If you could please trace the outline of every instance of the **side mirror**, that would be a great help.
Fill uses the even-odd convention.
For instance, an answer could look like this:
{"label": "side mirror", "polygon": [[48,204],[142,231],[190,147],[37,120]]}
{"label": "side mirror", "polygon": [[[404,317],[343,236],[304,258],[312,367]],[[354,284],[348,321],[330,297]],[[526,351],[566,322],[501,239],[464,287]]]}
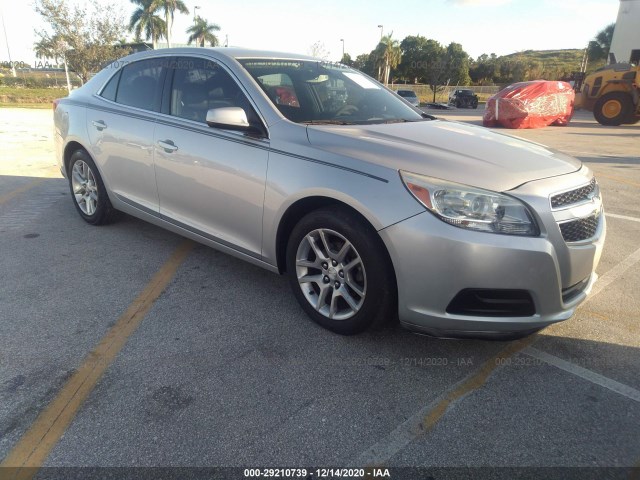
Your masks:
{"label": "side mirror", "polygon": [[242,131],[252,136],[268,138],[267,130],[260,124],[256,125],[249,122],[245,110],[239,107],[221,107],[207,110],[206,121],[209,127],[225,129],[231,130]]}
{"label": "side mirror", "polygon": [[247,131],[252,130],[252,126],[250,125],[245,111],[239,107],[221,107],[208,110],[206,116],[206,123],[211,127],[234,130]]}

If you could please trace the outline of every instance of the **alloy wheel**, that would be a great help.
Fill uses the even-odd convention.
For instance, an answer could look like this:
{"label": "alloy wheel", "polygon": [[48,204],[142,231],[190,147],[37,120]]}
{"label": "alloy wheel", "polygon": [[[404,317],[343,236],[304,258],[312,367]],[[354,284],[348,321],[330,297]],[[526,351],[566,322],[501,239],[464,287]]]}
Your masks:
{"label": "alloy wheel", "polygon": [[98,189],[95,176],[88,164],[81,160],[79,160],[74,163],[71,174],[72,189],[76,202],[83,213],[88,216],[94,215],[97,209],[98,201]]}
{"label": "alloy wheel", "polygon": [[345,320],[356,315],[363,305],[366,296],[367,286],[365,267],[361,258],[354,246],[342,235],[330,229],[317,229],[307,234],[301,241],[296,252],[296,273],[300,287],[306,299],[315,310],[327,318],[334,320]]}

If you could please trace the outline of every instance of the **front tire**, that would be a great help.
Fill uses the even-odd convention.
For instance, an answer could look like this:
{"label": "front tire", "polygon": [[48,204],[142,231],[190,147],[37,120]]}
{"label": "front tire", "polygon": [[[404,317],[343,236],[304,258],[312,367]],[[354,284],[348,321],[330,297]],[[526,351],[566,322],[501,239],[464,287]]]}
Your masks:
{"label": "front tire", "polygon": [[623,92],[610,92],[600,97],[596,102],[593,110],[595,119],[602,125],[611,126],[618,126],[631,120],[633,113],[633,102],[631,96]]}
{"label": "front tire", "polygon": [[109,223],[114,220],[116,212],[113,208],[110,202],[103,182],[96,166],[93,160],[85,150],[79,149],[72,154],[67,172],[71,194],[75,207],[82,218],[88,223],[92,225],[101,225]]}
{"label": "front tire", "polygon": [[329,207],[312,212],[300,220],[291,233],[287,247],[287,272],[294,295],[309,317],[320,325],[336,333],[350,335],[362,332],[374,324],[380,324],[394,315],[396,292],[395,274],[383,243],[373,228],[361,218],[341,208]]}

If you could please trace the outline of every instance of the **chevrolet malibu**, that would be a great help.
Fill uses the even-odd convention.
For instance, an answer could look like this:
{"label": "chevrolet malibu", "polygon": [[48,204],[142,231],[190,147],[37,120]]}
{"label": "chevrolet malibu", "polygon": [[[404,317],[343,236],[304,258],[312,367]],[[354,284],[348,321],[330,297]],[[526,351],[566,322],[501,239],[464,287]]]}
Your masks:
{"label": "chevrolet malibu", "polygon": [[570,317],[592,288],[605,236],[605,220],[597,183],[590,170],[578,160],[538,144],[523,141],[479,127],[439,120],[417,109],[368,76],[344,66],[300,55],[235,49],[180,48],[138,53],[114,62],[69,96],[54,103],[56,153],[62,174],[68,179],[74,204],[81,218],[93,225],[107,224],[119,210],[280,274],[287,274],[295,297],[312,320],[334,332],[351,335],[394,316],[408,329],[440,337],[518,337]]}

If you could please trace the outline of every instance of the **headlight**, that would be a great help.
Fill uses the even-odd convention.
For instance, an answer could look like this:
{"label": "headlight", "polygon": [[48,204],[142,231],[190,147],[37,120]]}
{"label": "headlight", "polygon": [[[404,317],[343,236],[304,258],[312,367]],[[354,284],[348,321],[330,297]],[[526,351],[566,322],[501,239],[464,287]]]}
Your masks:
{"label": "headlight", "polygon": [[525,205],[515,198],[499,193],[406,172],[400,171],[402,179],[411,194],[432,213],[445,222],[458,227],[479,231],[504,234],[527,236],[539,236],[539,230],[533,216]]}

